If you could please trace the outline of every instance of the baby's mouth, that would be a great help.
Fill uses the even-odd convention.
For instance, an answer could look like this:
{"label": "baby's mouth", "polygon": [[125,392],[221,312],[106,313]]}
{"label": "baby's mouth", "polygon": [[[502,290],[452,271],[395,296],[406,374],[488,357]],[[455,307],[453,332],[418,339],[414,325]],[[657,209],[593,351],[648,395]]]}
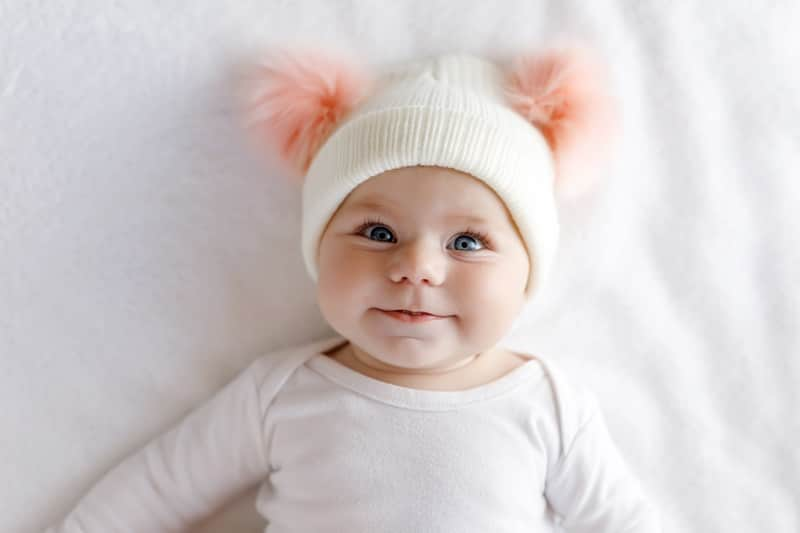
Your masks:
{"label": "baby's mouth", "polygon": [[439,315],[423,311],[413,311],[405,309],[385,309],[375,308],[386,314],[398,318],[406,317],[407,320],[433,320],[447,318],[449,315]]}
{"label": "baby's mouth", "polygon": [[412,316],[419,316],[424,315],[437,316],[426,312],[414,312],[402,309],[396,309],[391,311],[400,312],[411,315]]}

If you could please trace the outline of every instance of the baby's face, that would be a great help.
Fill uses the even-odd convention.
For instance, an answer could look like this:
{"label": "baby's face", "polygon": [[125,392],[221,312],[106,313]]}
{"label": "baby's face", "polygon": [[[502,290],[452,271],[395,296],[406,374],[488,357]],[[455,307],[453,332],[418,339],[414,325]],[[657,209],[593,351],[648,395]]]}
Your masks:
{"label": "baby's face", "polygon": [[[331,219],[320,241],[317,295],[323,316],[337,332],[385,367],[424,369],[446,368],[475,354],[491,348],[506,334],[524,303],[524,293],[530,266],[524,245],[505,206],[492,189],[472,176],[449,168],[417,166],[388,171],[367,180],[351,192]],[[384,310],[420,309],[444,318],[420,322],[399,321]],[[466,232],[486,234],[488,242]]]}

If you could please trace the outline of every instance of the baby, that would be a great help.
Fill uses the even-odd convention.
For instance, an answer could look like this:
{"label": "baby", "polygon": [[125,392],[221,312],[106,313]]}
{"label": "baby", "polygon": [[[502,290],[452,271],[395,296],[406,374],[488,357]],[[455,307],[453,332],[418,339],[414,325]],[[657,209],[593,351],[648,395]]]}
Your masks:
{"label": "baby", "polygon": [[375,79],[345,56],[297,50],[265,61],[252,116],[264,148],[273,150],[303,184],[302,251],[324,317],[338,334],[327,339],[262,355],[204,404],[105,475],[61,522],[47,533],[185,532],[245,489],[260,482],[256,503],[270,533],[516,532],[645,533],[661,531],[658,516],[611,439],[594,395],[570,382],[548,358],[510,351],[498,344],[548,277],[558,238],[556,199],[587,189],[593,162],[608,136],[608,102],[590,62],[574,50],[523,55],[508,67],[468,54],[451,53],[408,63]]}

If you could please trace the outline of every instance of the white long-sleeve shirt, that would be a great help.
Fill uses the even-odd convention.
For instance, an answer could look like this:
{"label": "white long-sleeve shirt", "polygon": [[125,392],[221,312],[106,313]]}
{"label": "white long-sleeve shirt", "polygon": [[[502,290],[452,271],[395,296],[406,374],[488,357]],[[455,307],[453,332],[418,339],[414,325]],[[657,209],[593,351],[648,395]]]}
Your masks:
{"label": "white long-sleeve shirt", "polygon": [[626,466],[609,434],[593,394],[570,383],[553,364],[536,357],[488,384],[460,391],[421,390],[397,386],[363,375],[322,353],[344,342],[340,335],[261,356],[222,389],[169,430],[123,461],[96,483],[71,513],[45,533],[183,532],[247,488],[261,482],[255,506],[267,521],[266,533],[479,533],[534,533],[566,530],[572,533],[651,533],[661,531],[657,513]]}

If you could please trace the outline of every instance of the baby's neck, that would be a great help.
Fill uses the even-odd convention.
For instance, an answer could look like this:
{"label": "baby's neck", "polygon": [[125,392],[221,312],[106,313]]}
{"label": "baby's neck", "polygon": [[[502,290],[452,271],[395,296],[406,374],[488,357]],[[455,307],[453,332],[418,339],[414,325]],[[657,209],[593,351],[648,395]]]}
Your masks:
{"label": "baby's neck", "polygon": [[495,381],[532,358],[521,355],[500,347],[484,352],[469,360],[463,365],[454,365],[453,369],[434,374],[408,373],[389,371],[374,368],[366,364],[354,355],[351,343],[349,342],[325,354],[345,366],[355,371],[375,379],[403,387],[427,390],[454,391],[469,389]]}

